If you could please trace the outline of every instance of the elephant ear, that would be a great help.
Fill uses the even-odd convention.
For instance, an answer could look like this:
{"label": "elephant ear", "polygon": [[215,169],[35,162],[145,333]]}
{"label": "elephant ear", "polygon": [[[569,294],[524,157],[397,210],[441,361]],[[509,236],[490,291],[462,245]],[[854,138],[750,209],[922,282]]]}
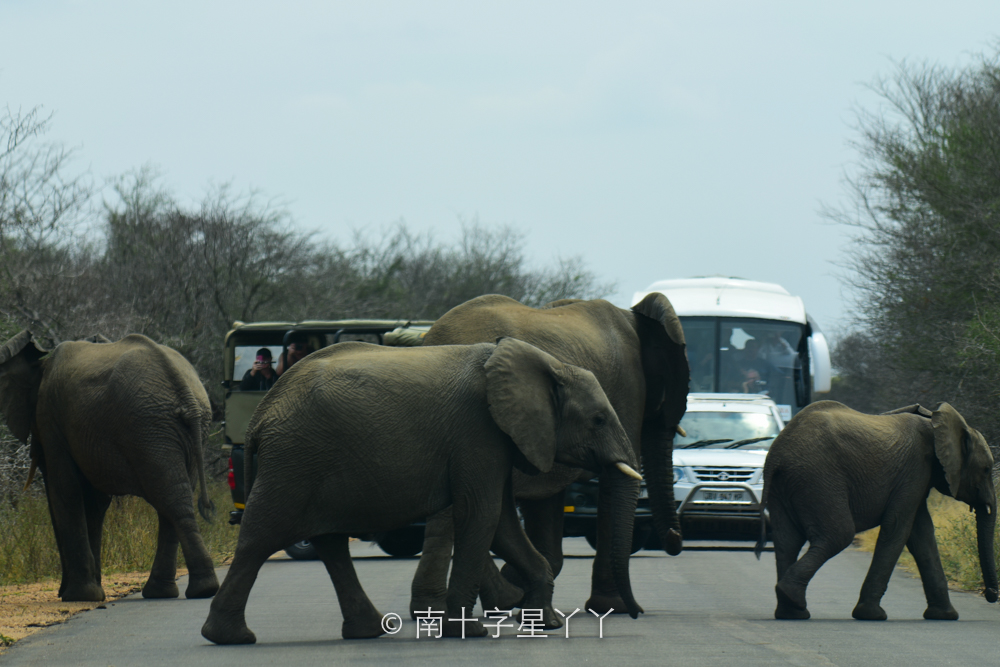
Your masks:
{"label": "elephant ear", "polygon": [[962,467],[966,452],[964,451],[970,429],[962,416],[951,406],[947,403],[941,403],[932,414],[931,419],[933,429],[935,453],[945,472],[946,479],[952,496],[958,498]]}
{"label": "elephant ear", "polygon": [[686,342],[680,321],[667,297],[661,293],[655,292],[649,294],[632,308],[637,320],[636,327],[642,349],[642,364],[647,386],[647,403],[645,407],[645,415],[658,414],[671,428],[680,422],[686,409],[686,400],[690,379],[690,370],[686,354]]}
{"label": "elephant ear", "polygon": [[510,437],[529,463],[543,473],[551,469],[555,458],[558,396],[562,381],[564,365],[552,356],[529,344],[513,338],[501,338],[485,366],[487,398],[491,415],[498,426]]}
{"label": "elephant ear", "polygon": [[38,388],[41,378],[41,369],[39,361],[44,354],[32,341],[32,334],[25,329],[0,346],[0,412],[12,434],[20,441],[27,442],[34,419]]}

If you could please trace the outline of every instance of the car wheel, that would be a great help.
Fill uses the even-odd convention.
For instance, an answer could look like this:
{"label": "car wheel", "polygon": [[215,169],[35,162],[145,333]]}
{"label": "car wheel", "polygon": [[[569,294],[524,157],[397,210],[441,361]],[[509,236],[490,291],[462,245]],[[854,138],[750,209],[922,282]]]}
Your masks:
{"label": "car wheel", "polygon": [[[652,532],[650,525],[636,525],[633,530],[631,553],[634,554],[643,549]],[[588,531],[585,537],[588,543],[593,549],[597,550],[597,535],[596,530]]]}
{"label": "car wheel", "polygon": [[319,558],[315,548],[309,540],[303,540],[287,547],[285,551],[288,556],[296,560],[315,560]]}
{"label": "car wheel", "polygon": [[377,540],[378,545],[385,553],[395,557],[413,557],[422,551],[424,536],[424,526],[408,526],[403,528],[387,532],[379,536]]}

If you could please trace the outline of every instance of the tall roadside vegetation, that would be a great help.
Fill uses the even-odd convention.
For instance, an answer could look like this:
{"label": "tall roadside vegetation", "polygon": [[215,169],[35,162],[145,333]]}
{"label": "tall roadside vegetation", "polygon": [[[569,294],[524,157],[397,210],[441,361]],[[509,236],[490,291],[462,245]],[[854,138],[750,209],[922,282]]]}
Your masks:
{"label": "tall roadside vegetation", "polygon": [[845,277],[856,296],[855,329],[840,340],[833,353],[841,378],[832,396],[864,411],[877,412],[917,401],[931,407],[944,400],[953,404],[990,442],[1000,444],[1000,277],[1000,52],[976,57],[968,67],[952,69],[930,64],[897,64],[894,72],[870,85],[881,101],[876,110],[858,112],[856,147],[861,157],[859,175],[849,183],[849,204],[827,212],[832,219],[855,230]]}

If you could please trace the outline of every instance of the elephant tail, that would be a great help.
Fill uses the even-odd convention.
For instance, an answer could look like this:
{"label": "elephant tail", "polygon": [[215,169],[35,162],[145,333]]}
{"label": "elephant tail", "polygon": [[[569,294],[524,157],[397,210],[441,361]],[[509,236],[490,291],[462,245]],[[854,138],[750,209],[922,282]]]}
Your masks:
{"label": "elephant tail", "polygon": [[214,521],[216,509],[214,502],[209,497],[207,488],[203,449],[208,434],[209,424],[200,419],[191,424],[192,430],[196,435],[197,442],[195,443],[194,452],[199,478],[199,486],[198,509],[202,517],[209,522]]}

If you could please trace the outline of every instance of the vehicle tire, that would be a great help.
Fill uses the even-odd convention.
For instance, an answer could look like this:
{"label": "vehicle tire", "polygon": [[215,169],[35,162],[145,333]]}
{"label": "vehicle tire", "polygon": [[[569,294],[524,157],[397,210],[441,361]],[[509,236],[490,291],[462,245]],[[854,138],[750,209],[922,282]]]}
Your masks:
{"label": "vehicle tire", "polygon": [[315,560],[319,558],[315,548],[309,540],[303,540],[287,547],[284,552],[291,558],[297,560]]}
{"label": "vehicle tire", "polygon": [[[652,532],[650,525],[636,525],[633,530],[631,553],[634,554],[643,549]],[[597,550],[597,535],[596,530],[588,531],[585,537],[588,543],[593,549]]]}
{"label": "vehicle tire", "polygon": [[379,536],[377,540],[378,545],[385,553],[395,557],[413,557],[422,551],[424,536],[424,526],[420,526],[409,526],[384,533]]}

